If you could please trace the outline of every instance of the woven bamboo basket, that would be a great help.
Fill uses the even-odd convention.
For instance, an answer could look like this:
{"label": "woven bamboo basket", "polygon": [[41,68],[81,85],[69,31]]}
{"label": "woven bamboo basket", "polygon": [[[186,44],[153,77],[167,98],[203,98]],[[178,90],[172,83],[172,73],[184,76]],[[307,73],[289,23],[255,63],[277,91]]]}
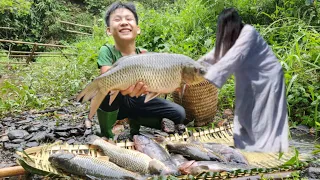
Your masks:
{"label": "woven bamboo basket", "polygon": [[178,92],[174,92],[172,93],[173,99],[174,102],[184,107],[186,111],[186,118],[188,122],[193,121],[194,121],[194,126],[198,127],[207,125],[211,122],[213,121],[215,115],[217,110],[218,96],[218,89],[213,85],[206,80],[202,82],[197,84],[188,86],[185,90],[185,92],[181,100]]}
{"label": "woven bamboo basket", "polygon": [[[18,163],[26,170],[32,173],[41,175],[52,178],[70,178],[71,175],[60,171],[53,167],[48,160],[49,156],[54,153],[62,150],[78,154],[85,154],[94,157],[98,157],[103,156],[102,152],[96,146],[90,145],[51,144],[27,149],[23,152],[16,152],[19,156]],[[284,154],[280,160],[277,153],[260,153],[246,152],[242,151],[242,153],[247,159],[250,165],[256,167],[255,169],[244,172],[224,172],[206,173],[204,176],[211,175],[211,179],[223,179],[233,177],[237,177],[257,175],[262,172],[267,173],[271,173],[295,170],[292,168],[277,168],[286,162],[295,155],[293,150],[288,151],[290,152]],[[195,131],[191,133],[187,132],[182,135],[175,134],[168,137],[165,139],[174,142],[186,141],[191,137],[202,142],[215,142],[232,146],[233,144],[232,124],[224,127],[212,129],[204,129],[199,131]],[[135,150],[133,141],[124,141],[116,143],[117,146],[124,148]],[[204,179],[196,176],[186,175],[175,177],[179,179]],[[299,157],[303,161],[308,157]],[[79,177],[71,176],[76,179],[82,179]],[[203,176],[203,174],[199,174],[199,176]],[[151,177],[149,178],[155,179],[155,177]]]}

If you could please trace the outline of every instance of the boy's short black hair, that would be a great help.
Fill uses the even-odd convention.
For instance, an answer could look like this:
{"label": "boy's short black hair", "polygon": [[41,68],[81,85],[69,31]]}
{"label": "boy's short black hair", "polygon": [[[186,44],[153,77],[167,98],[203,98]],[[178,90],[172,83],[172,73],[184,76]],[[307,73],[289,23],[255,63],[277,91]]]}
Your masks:
{"label": "boy's short black hair", "polygon": [[136,22],[137,25],[138,23],[138,16],[136,12],[136,9],[134,4],[130,2],[125,2],[127,3],[116,1],[118,2],[115,2],[111,4],[106,12],[105,18],[105,22],[108,28],[110,25],[110,16],[116,9],[123,8],[130,10],[133,14],[135,18]]}

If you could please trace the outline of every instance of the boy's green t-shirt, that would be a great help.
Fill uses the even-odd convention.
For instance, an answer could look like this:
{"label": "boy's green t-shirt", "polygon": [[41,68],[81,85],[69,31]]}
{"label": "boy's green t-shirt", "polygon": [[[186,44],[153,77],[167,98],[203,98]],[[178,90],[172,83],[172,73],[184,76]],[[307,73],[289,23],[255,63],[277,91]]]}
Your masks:
{"label": "boy's green t-shirt", "polygon": [[[106,44],[107,45],[103,45],[100,49],[97,63],[99,68],[102,66],[112,66],[118,59],[122,57],[122,56],[121,52],[116,49],[114,45]],[[136,49],[136,53],[138,54],[147,52],[147,50],[137,47]]]}

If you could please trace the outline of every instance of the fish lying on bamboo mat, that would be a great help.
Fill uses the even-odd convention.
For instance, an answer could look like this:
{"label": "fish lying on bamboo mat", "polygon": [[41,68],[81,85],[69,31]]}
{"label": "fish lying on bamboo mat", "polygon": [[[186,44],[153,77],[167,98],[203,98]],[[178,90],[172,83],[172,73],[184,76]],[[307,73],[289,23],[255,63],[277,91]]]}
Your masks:
{"label": "fish lying on bamboo mat", "polygon": [[186,141],[182,142],[173,142],[166,140],[164,137],[158,136],[154,138],[156,141],[165,145],[167,149],[170,153],[179,154],[183,155],[186,158],[190,160],[205,161],[211,161],[226,162],[237,163],[241,164],[248,165],[248,162],[244,155],[239,151],[226,145],[217,143],[203,143],[194,139],[195,138],[190,138]]}
{"label": "fish lying on bamboo mat", "polygon": [[136,150],[145,154],[154,159],[156,159],[164,163],[169,170],[168,174],[177,175],[181,174],[178,171],[178,167],[172,160],[170,155],[166,150],[165,148],[164,148],[153,140],[145,136],[141,135],[134,135],[133,138],[134,142],[134,146]]}
{"label": "fish lying on bamboo mat", "polygon": [[170,93],[184,84],[192,85],[203,81],[206,72],[206,68],[187,56],[179,54],[159,53],[147,53],[143,54],[126,56],[121,58],[105,73],[101,75],[91,82],[85,88],[77,97],[77,101],[86,101],[91,100],[89,119],[93,117],[96,111],[107,94],[110,93],[110,99],[109,104],[111,104],[117,96],[120,90],[124,90],[141,81],[148,87],[147,91],[149,92],[145,98],[145,102],[148,102],[162,93]]}
{"label": "fish lying on bamboo mat", "polygon": [[51,155],[49,158],[49,162],[58,169],[61,169],[66,172],[76,175],[82,176],[91,179],[133,179],[131,180],[139,179],[143,178],[138,174],[127,170],[118,166],[110,161],[83,155],[76,155],[72,153],[62,151]]}
{"label": "fish lying on bamboo mat", "polygon": [[167,174],[170,172],[168,168],[160,161],[156,159],[153,159],[147,155],[138,151],[122,148],[120,147],[105,141],[101,138],[95,135],[90,135],[87,139],[88,143],[96,146],[102,150],[105,156],[108,156],[110,161],[125,169],[145,175],[146,174],[158,174],[156,175],[163,174],[161,175]]}
{"label": "fish lying on bamboo mat", "polygon": [[196,161],[192,160],[194,161],[188,161],[184,163],[179,166],[179,170],[183,173],[181,174],[188,174],[195,175],[199,174],[203,172],[214,172],[229,171],[233,171],[241,169],[242,170],[247,170],[253,168],[251,167],[243,164],[231,163],[225,163],[214,161]]}

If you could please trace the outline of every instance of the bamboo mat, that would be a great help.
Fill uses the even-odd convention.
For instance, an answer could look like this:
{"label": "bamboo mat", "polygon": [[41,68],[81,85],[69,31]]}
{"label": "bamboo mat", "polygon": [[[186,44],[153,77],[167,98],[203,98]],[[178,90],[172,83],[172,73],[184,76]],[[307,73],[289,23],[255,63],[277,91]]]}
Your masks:
{"label": "bamboo mat", "polygon": [[[79,145],[57,144],[50,144],[26,149],[25,153],[19,152],[16,153],[22,158],[18,160],[19,164],[23,166],[27,170],[39,174],[49,176],[60,176],[64,177],[69,176],[59,171],[52,166],[48,160],[49,156],[54,153],[61,150],[71,152],[77,154],[84,154],[89,155],[93,157],[98,157],[102,156],[101,150],[96,147],[92,145]],[[196,140],[203,142],[212,142],[224,144],[231,146],[233,146],[233,136],[232,132],[233,124],[226,125],[228,126],[212,129],[205,129],[201,131],[195,132],[191,134],[187,132],[182,135],[171,135],[165,139],[174,142],[188,141],[189,138],[192,137]],[[250,165],[258,168],[275,168],[282,165],[290,159],[295,155],[294,150],[291,147],[289,153],[284,153],[279,160],[279,153],[266,153],[250,152],[240,151],[247,159]],[[120,147],[134,150],[134,143],[130,141],[124,141],[115,144]],[[299,156],[299,160],[303,161],[308,157]]]}

